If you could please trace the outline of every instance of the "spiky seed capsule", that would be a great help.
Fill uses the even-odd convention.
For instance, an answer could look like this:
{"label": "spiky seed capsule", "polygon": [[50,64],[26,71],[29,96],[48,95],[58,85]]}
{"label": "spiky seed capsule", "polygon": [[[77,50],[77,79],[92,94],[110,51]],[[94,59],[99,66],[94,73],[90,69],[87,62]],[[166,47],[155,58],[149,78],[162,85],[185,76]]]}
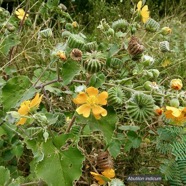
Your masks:
{"label": "spiky seed capsule", "polygon": [[79,35],[75,34],[71,34],[68,39],[67,44],[70,48],[75,48],[82,49],[84,46],[84,39]]}
{"label": "spiky seed capsule", "polygon": [[153,19],[151,18],[149,18],[147,22],[145,24],[145,28],[147,31],[154,32],[158,31],[160,27],[160,24]]}
{"label": "spiky seed capsule", "polygon": [[123,103],[125,96],[122,89],[119,87],[113,87],[109,89],[108,92],[108,96],[109,94],[108,99],[108,104],[109,104],[116,107],[119,106],[121,106]]}
{"label": "spiky seed capsule", "polygon": [[163,41],[159,43],[159,48],[161,52],[169,52],[170,50],[169,46],[169,42],[167,41]]}
{"label": "spiky seed capsule", "polygon": [[84,69],[90,73],[95,73],[101,71],[101,70],[103,66],[101,62],[97,59],[91,59],[89,60],[83,61],[83,65]]}
{"label": "spiky seed capsule", "polygon": [[153,98],[149,95],[145,95],[144,93],[134,93],[134,95],[127,101],[126,106],[128,114],[132,119],[140,123],[150,119],[151,117],[154,113],[154,102]]}
{"label": "spiky seed capsule", "polygon": [[85,50],[89,52],[91,52],[97,50],[97,42],[95,41],[87,43],[85,45]]}
{"label": "spiky seed capsule", "polygon": [[133,36],[132,36],[128,44],[128,51],[130,55],[131,55],[133,59],[137,59],[136,58],[138,59],[139,55],[141,57],[142,52],[143,54],[144,48],[144,47],[141,43],[137,37]]}
{"label": "spiky seed capsule", "polygon": [[71,59],[72,59],[76,61],[81,61],[82,57],[82,51],[76,48],[72,50],[70,54]]}
{"label": "spiky seed capsule", "polygon": [[114,69],[120,69],[121,68],[123,63],[122,62],[120,59],[116,58],[111,58],[110,60],[109,67],[113,68]]}
{"label": "spiky seed capsule", "polygon": [[106,169],[113,168],[113,162],[112,158],[108,152],[106,151],[100,151],[98,154],[97,161],[97,165],[101,171],[104,171]]}
{"label": "spiky seed capsule", "polygon": [[59,128],[63,126],[64,126],[64,125],[66,122],[66,118],[64,114],[62,113],[55,113],[59,115],[58,116],[56,123],[55,123],[50,126],[53,126],[55,128]]}
{"label": "spiky seed capsule", "polygon": [[121,30],[124,31],[127,29],[128,23],[125,19],[120,19],[116,21],[115,20],[112,24],[112,27],[114,30],[115,31]]}

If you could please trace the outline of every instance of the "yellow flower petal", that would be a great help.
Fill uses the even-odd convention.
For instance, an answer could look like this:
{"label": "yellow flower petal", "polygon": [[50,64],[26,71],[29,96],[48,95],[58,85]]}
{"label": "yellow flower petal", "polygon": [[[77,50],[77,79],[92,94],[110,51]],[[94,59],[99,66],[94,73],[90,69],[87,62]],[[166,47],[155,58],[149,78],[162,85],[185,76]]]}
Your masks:
{"label": "yellow flower petal", "polygon": [[108,168],[110,169],[106,169],[102,172],[102,176],[103,175],[108,178],[110,179],[115,177],[115,173],[114,169]]}
{"label": "yellow flower petal", "polygon": [[137,5],[137,10],[140,11],[142,6],[142,1],[139,1]]}
{"label": "yellow flower petal", "polygon": [[17,124],[15,125],[24,125],[26,122],[27,118],[21,118]]}
{"label": "yellow flower petal", "polygon": [[92,87],[90,87],[86,89],[86,93],[87,92],[89,96],[97,96],[99,91],[97,90],[99,89]]}
{"label": "yellow flower petal", "polygon": [[79,114],[83,114],[83,116],[87,118],[88,116],[89,118],[90,112],[91,110],[90,105],[86,104],[84,104],[82,105],[76,109],[77,113]]}
{"label": "yellow flower petal", "polygon": [[43,96],[42,94],[39,98],[39,93],[37,93],[35,97],[33,97],[35,98],[31,100],[30,104],[30,108],[36,107],[36,109],[39,105]]}
{"label": "yellow flower petal", "polygon": [[99,115],[106,116],[107,115],[107,111],[103,108],[99,106],[98,107],[97,105],[92,108],[93,115],[98,117]]}
{"label": "yellow flower petal", "polygon": [[28,114],[30,110],[29,105],[30,105],[30,101],[24,101],[21,105],[19,109],[18,108],[18,113],[21,115],[27,115]]}
{"label": "yellow flower petal", "polygon": [[76,104],[82,104],[86,103],[88,97],[85,92],[80,92],[77,96],[77,97],[73,99],[73,102]]}
{"label": "yellow flower petal", "polygon": [[166,109],[170,111],[172,111],[172,115],[175,117],[179,117],[181,114],[181,110],[177,108],[168,106],[166,106]]}
{"label": "yellow flower petal", "polygon": [[95,179],[98,181],[99,185],[104,185],[106,182],[101,178],[104,177],[100,174],[94,172],[90,172],[91,174],[94,178]]}
{"label": "yellow flower petal", "polygon": [[98,103],[101,105],[106,105],[107,104],[107,100],[106,99],[108,98],[108,94],[105,90],[104,92],[100,93],[97,98],[98,99]]}

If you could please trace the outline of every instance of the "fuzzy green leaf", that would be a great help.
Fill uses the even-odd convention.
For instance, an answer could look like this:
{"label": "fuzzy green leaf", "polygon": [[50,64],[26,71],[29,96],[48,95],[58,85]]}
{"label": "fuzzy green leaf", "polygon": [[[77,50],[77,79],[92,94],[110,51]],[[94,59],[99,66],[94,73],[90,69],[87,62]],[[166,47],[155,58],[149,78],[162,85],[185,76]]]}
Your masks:
{"label": "fuzzy green leaf", "polygon": [[84,157],[78,149],[74,147],[70,147],[70,148],[62,152],[54,146],[52,141],[48,140],[46,143],[42,143],[41,147],[44,154],[45,155],[43,160],[37,164],[36,171],[37,176],[43,180],[49,185],[47,186],[54,186],[52,185],[58,186],[62,186],[60,185],[66,186],[73,185],[73,181],[78,179],[81,175],[81,169],[83,160],[84,162]]}
{"label": "fuzzy green leaf", "polygon": [[68,85],[73,79],[78,73],[79,75],[80,70],[80,66],[77,62],[73,61],[68,61],[63,65],[62,72],[62,79],[64,80],[63,83],[64,85]]}
{"label": "fuzzy green leaf", "polygon": [[9,181],[10,177],[10,171],[4,167],[2,166],[0,166],[0,184],[1,186],[5,186]]}
{"label": "fuzzy green leaf", "polygon": [[19,77],[15,77],[9,80],[6,84],[2,89],[2,99],[3,107],[5,112],[12,108],[19,106],[19,104],[23,101],[27,100],[33,97],[36,91],[32,86],[31,88],[31,83],[27,76],[20,76]]}

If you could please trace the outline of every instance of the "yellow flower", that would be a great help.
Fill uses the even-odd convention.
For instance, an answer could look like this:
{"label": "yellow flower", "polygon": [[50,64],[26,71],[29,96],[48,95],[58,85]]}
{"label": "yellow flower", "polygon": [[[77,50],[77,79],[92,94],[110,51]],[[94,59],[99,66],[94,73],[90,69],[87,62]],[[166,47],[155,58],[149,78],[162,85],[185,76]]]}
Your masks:
{"label": "yellow flower", "polygon": [[94,172],[90,172],[91,174],[94,178],[95,179],[98,181],[99,185],[103,185],[110,180],[110,179],[115,177],[115,171],[113,169],[109,168],[110,169],[105,169],[101,174]]}
{"label": "yellow flower", "polygon": [[175,90],[180,90],[183,86],[181,79],[172,79],[170,83],[170,87]]}
{"label": "yellow flower", "polygon": [[166,110],[164,114],[166,115],[164,116],[168,119],[171,119],[174,123],[175,125],[182,126],[185,121],[186,123],[186,107],[184,108],[178,108],[167,106],[166,105]]}
{"label": "yellow flower", "polygon": [[25,20],[28,18],[28,14],[25,15],[25,13],[25,11],[21,8],[16,11],[15,12],[16,16],[17,14],[18,19],[23,20],[24,16],[25,16]]}
{"label": "yellow flower", "polygon": [[105,91],[99,94],[97,93],[99,93],[98,89],[93,87],[90,87],[86,89],[85,92],[80,92],[77,96],[77,97],[73,99],[73,102],[76,104],[82,104],[81,106],[76,109],[77,113],[82,115],[87,118],[90,116],[90,113],[91,111],[96,119],[100,119],[102,117],[100,116],[105,116],[107,115],[107,111],[103,108],[100,106],[108,104],[107,103],[108,93]]}
{"label": "yellow flower", "polygon": [[[43,95],[42,94],[39,98],[39,93],[36,94],[36,95],[31,101],[29,100],[22,102],[19,109],[18,108],[18,113],[22,116],[28,116],[30,112],[31,112],[38,108],[41,101]],[[25,124],[27,119],[26,117],[22,117],[17,124],[18,125],[23,125]]]}
{"label": "yellow flower", "polygon": [[148,8],[148,7],[146,4],[142,9],[142,1],[140,0],[137,5],[137,10],[142,18],[143,23],[146,23],[149,18],[149,13],[150,15]]}
{"label": "yellow flower", "polygon": [[67,59],[65,53],[62,51],[58,51],[56,55],[62,60],[65,61]]}

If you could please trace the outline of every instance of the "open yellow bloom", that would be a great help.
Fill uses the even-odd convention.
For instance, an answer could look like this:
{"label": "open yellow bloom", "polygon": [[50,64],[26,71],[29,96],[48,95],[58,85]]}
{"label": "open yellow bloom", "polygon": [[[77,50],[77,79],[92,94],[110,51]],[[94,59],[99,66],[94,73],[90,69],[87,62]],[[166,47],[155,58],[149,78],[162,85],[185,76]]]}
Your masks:
{"label": "open yellow bloom", "polygon": [[95,179],[98,181],[99,185],[103,185],[112,178],[116,177],[115,176],[115,171],[113,169],[109,168],[110,169],[105,169],[101,174],[94,172],[90,172],[91,174],[94,178]]}
{"label": "open yellow bloom", "polygon": [[[19,109],[18,108],[18,113],[23,116],[28,116],[29,114],[29,113],[38,108],[41,101],[43,95],[39,96],[39,93],[36,94],[36,95],[31,101],[29,100],[22,102]],[[24,118],[21,118],[17,124],[18,125],[24,125],[26,122],[27,118],[26,117],[22,117]]]}
{"label": "open yellow bloom", "polygon": [[172,79],[170,83],[170,87],[175,90],[180,90],[183,86],[181,79]]}
{"label": "open yellow bloom", "polygon": [[105,116],[107,115],[107,111],[103,108],[100,106],[108,104],[107,103],[108,93],[105,91],[99,94],[97,93],[99,93],[98,89],[93,87],[90,87],[86,89],[85,92],[80,92],[77,96],[77,97],[73,99],[73,102],[76,104],[82,104],[81,106],[76,109],[77,113],[82,115],[87,118],[90,116],[90,113],[91,111],[96,119],[100,119],[102,117],[100,116]]}
{"label": "open yellow bloom", "polygon": [[164,114],[166,115],[164,116],[168,119],[171,119],[175,124],[176,125],[182,126],[185,121],[186,123],[186,107],[184,108],[178,108],[167,106],[166,105],[166,110]]}
{"label": "open yellow bloom", "polygon": [[28,18],[28,14],[25,15],[25,13],[25,11],[21,8],[16,11],[15,12],[16,16],[17,14],[18,19],[23,20],[24,16],[25,16],[25,20]]}
{"label": "open yellow bloom", "polygon": [[137,5],[137,10],[141,16],[142,18],[143,23],[146,23],[149,18],[149,15],[150,13],[148,9],[148,7],[146,4],[142,9],[142,1],[140,0]]}

